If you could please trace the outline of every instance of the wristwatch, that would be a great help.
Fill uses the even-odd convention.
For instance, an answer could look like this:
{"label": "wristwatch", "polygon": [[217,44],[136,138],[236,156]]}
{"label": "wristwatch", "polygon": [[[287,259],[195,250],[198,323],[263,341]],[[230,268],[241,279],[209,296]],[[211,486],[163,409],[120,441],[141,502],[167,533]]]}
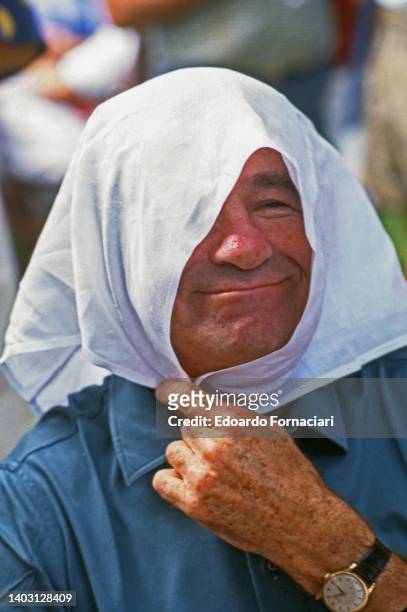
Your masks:
{"label": "wristwatch", "polygon": [[365,608],[378,578],[385,568],[391,556],[391,551],[386,548],[380,541],[376,539],[373,545],[358,563],[354,563],[347,568],[333,573],[329,573],[324,576],[324,583],[322,589],[317,598],[323,601],[328,610],[335,612],[356,612]]}

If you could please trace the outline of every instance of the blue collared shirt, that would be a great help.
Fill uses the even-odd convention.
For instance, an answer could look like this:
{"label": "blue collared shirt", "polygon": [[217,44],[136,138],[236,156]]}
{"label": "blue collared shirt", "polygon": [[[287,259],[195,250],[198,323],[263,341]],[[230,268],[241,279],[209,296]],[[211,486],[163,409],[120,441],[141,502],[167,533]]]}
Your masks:
{"label": "blue collared shirt", "polygon": [[[55,408],[46,414],[0,466],[0,595],[10,591],[77,591],[77,609],[81,612],[225,612],[282,612],[323,611],[324,606],[299,588],[290,578],[257,555],[246,553],[229,545],[160,498],[151,487],[153,472],[165,463],[164,452],[168,441],[155,436],[155,404],[153,391],[111,375],[101,387],[90,387],[71,397],[69,408]],[[335,437],[325,436],[297,441],[302,451],[313,462],[328,486],[362,515],[383,543],[407,558],[407,440]],[[372,362],[361,370],[359,378],[382,378],[384,389],[390,377],[407,378],[407,348]],[[331,386],[326,386],[323,400],[330,403],[330,412],[344,422],[342,400]],[[17,610],[5,604],[1,610]],[[47,610],[33,606],[31,610]]]}

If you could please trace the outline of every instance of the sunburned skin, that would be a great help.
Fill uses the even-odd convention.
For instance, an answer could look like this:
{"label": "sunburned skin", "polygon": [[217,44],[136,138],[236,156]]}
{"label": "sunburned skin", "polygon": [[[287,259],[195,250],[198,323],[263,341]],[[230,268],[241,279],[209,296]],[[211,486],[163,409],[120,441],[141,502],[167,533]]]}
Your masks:
{"label": "sunburned skin", "polygon": [[240,176],[209,233],[195,249],[183,270],[172,314],[171,333],[172,344],[182,366],[191,377],[247,362],[279,349],[288,342],[300,320],[308,297],[311,272],[311,250],[305,232],[300,197],[290,177],[281,155],[272,149],[264,148],[253,153],[244,166]]}

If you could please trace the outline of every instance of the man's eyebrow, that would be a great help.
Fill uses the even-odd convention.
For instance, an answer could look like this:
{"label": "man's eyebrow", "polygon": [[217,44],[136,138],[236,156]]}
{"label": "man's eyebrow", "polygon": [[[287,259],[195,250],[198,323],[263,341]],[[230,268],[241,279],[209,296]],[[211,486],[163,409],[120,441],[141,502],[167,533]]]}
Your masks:
{"label": "man's eyebrow", "polygon": [[297,190],[290,177],[287,172],[262,172],[256,174],[249,179],[251,186],[259,188],[265,187],[279,187],[291,192],[297,196],[299,195]]}

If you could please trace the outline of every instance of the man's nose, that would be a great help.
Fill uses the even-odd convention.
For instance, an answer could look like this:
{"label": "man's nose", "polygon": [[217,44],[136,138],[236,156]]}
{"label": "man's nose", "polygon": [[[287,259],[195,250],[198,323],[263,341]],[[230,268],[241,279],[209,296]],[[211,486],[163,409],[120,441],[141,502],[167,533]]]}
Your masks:
{"label": "man's nose", "polygon": [[231,264],[243,270],[248,270],[257,268],[273,255],[273,249],[270,243],[262,234],[260,230],[245,224],[245,226],[223,234],[220,240],[212,252],[211,256],[212,262],[219,265],[226,264]]}

